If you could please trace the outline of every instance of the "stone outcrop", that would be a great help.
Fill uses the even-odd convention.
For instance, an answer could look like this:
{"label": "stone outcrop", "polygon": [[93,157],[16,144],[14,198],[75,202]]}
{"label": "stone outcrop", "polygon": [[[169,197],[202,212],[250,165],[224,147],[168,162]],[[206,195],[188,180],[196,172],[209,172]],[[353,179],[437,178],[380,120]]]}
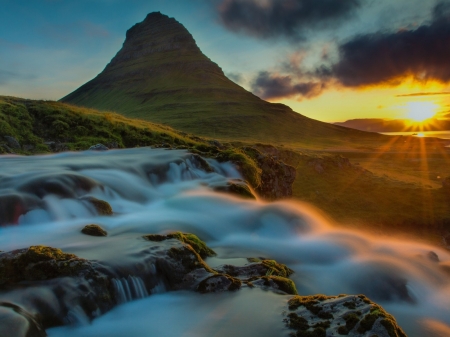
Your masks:
{"label": "stone outcrop", "polygon": [[261,184],[254,189],[258,192],[257,193],[267,200],[275,200],[292,197],[292,185],[296,177],[296,168],[286,164],[270,155],[264,154],[252,147],[244,147],[243,149],[246,154],[255,159],[259,168],[261,169]]}
{"label": "stone outcrop", "polygon": [[284,320],[288,328],[295,331],[294,336],[319,337],[334,336],[349,336],[360,337],[365,336],[376,337],[406,337],[405,333],[398,325],[394,317],[386,312],[383,308],[371,301],[363,295],[343,295],[335,296],[315,295],[313,296],[296,296],[289,300],[288,304],[289,310]]}

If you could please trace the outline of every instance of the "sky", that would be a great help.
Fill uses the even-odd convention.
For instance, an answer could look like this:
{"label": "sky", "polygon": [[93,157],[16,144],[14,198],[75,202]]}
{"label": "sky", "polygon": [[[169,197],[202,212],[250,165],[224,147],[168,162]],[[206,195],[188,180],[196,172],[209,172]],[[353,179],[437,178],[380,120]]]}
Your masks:
{"label": "sky", "polygon": [[229,78],[263,99],[288,105],[295,111],[312,118],[328,122],[334,122],[357,118],[411,118],[413,109],[433,114],[440,118],[450,117],[450,0],[187,0],[0,0],[0,94],[33,99],[57,100],[71,92],[100,73],[121,47],[128,29],[145,18],[148,13],[158,11],[176,19],[190,31],[203,53],[220,66]]}

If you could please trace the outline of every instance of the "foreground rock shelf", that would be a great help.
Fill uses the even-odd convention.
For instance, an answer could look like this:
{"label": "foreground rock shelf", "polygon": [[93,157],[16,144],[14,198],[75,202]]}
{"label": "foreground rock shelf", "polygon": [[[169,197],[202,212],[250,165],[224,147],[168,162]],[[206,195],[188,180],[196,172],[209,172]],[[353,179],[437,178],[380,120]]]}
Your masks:
{"label": "foreground rock shelf", "polygon": [[[257,288],[282,294],[298,295],[295,285],[289,277],[293,272],[290,268],[273,260],[254,258],[248,258],[248,263],[241,266],[226,264],[213,269],[202,259],[217,254],[194,234],[175,232],[165,235],[151,234],[135,238],[146,242],[140,253],[142,257],[137,265],[113,265],[100,261],[90,261],[52,247],[34,246],[0,254],[0,335],[12,337],[37,337],[46,336],[45,329],[61,325],[87,323],[119,304],[148,296],[155,293],[174,290],[185,290],[207,293],[238,291],[242,288]],[[315,337],[336,335],[394,337],[406,336],[393,317],[363,295],[353,296],[344,295],[327,297],[322,295],[309,296],[294,296],[288,301],[289,313],[284,316],[285,325],[293,331],[291,336],[308,336]],[[280,311],[280,321],[284,317]]]}

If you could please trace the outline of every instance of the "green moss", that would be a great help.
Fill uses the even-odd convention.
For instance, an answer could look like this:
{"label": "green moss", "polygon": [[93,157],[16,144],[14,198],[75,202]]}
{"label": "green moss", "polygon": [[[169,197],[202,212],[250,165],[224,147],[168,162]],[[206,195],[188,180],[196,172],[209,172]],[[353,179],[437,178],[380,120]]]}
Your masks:
{"label": "green moss", "polygon": [[84,234],[92,236],[107,236],[107,232],[102,228],[98,225],[94,224],[89,224],[91,225],[87,225],[80,231]]}
{"label": "green moss", "polygon": [[295,295],[299,294],[293,281],[287,278],[278,276],[263,276],[261,277],[255,277],[250,280],[258,279],[262,279],[265,281],[265,285],[270,286],[270,281],[274,282],[278,287],[279,289],[280,290],[288,294]]}
{"label": "green moss", "polygon": [[315,307],[317,303],[330,299],[337,298],[333,296],[328,296],[320,294],[317,295],[305,296],[295,296],[288,301],[289,309],[292,310],[296,310],[298,307],[303,306],[307,308],[308,310],[317,315],[321,309],[319,307]]}
{"label": "green moss", "polygon": [[289,313],[288,315],[287,324],[289,328],[297,330],[308,330],[310,327],[307,320],[304,318],[300,316],[299,316],[295,313]]}
{"label": "green moss", "polygon": [[271,275],[276,276],[284,277],[288,277],[294,273],[294,271],[286,266],[286,265],[279,263],[274,260],[265,260],[261,261],[261,263],[268,268],[268,272],[267,276]]}
{"label": "green moss", "polygon": [[176,239],[191,246],[202,258],[210,257],[216,255],[216,253],[194,234],[178,232],[174,232],[167,235],[162,235],[152,234],[143,236],[144,239],[151,241],[161,241],[169,239]]}

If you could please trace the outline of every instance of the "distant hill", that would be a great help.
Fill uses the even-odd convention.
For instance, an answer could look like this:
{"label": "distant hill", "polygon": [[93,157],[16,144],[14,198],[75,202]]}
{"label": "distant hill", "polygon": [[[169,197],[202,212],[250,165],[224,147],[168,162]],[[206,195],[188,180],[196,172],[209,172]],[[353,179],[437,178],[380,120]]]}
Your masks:
{"label": "distant hill", "polygon": [[355,119],[334,123],[336,125],[355,129],[364,131],[377,132],[393,132],[412,131],[410,132],[419,131],[441,131],[450,130],[450,121],[448,120],[429,119],[419,123],[412,123],[408,121],[400,119],[383,119],[371,118],[369,119]]}
{"label": "distant hill", "polygon": [[158,12],[149,14],[144,21],[135,25],[126,32],[126,39],[122,48],[99,75],[62,99],[61,101],[81,106],[117,112],[126,116],[169,125],[177,129],[196,134],[221,139],[260,141],[278,143],[325,144],[352,143],[366,139],[370,141],[383,136],[353,130],[311,119],[294,112],[285,105],[266,102],[241,87],[227,78],[219,66],[201,52],[192,36],[185,27],[174,19]]}

